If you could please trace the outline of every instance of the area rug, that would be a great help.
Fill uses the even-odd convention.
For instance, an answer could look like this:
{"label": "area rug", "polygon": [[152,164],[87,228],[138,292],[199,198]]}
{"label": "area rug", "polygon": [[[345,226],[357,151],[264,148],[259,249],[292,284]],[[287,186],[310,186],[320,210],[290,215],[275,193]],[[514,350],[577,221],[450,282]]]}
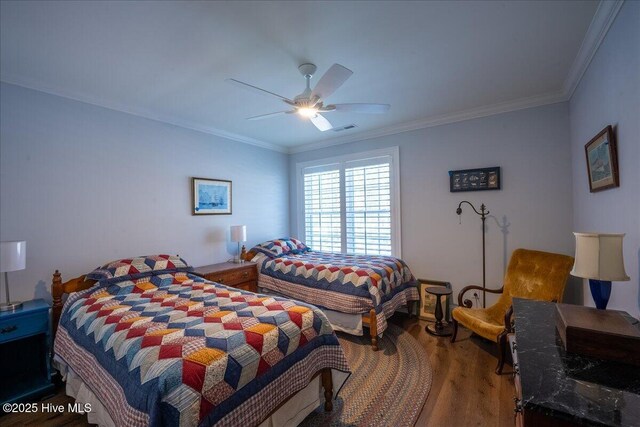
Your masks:
{"label": "area rug", "polygon": [[413,426],[417,420],[431,387],[432,371],[427,354],[420,344],[409,333],[390,323],[379,342],[379,351],[373,352],[368,337],[359,337],[338,333],[338,337],[353,373],[334,402],[333,412],[327,413],[320,407],[307,417],[299,426],[308,427],[331,426],[339,427],[352,426]]}

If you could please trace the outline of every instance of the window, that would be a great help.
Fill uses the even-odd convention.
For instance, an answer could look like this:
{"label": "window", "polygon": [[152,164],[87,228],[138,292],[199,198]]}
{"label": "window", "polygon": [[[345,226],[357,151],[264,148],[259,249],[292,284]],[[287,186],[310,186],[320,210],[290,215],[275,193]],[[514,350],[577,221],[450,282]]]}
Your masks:
{"label": "window", "polygon": [[355,254],[400,256],[400,213],[398,167],[398,147],[390,149],[379,150],[342,157],[297,164],[299,196],[298,202],[300,223],[299,235],[303,237],[309,247],[322,251]]}
{"label": "window", "polygon": [[335,169],[328,165],[328,170],[310,168],[304,175],[304,190],[305,242],[308,246],[320,251],[335,252],[341,252],[341,211],[340,188],[340,171],[337,164]]}
{"label": "window", "polygon": [[376,163],[376,164],[359,166],[346,164],[345,171],[346,229],[346,252],[356,254],[392,255],[391,226],[391,213],[390,162]]}

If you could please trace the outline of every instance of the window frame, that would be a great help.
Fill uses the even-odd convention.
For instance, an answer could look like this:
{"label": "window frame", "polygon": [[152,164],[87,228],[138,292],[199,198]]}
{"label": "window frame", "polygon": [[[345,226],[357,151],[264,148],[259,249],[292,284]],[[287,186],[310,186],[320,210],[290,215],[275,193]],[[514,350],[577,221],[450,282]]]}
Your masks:
{"label": "window frame", "polygon": [[345,163],[350,162],[388,156],[390,160],[391,215],[391,256],[401,259],[401,214],[399,146],[366,151],[296,163],[296,186],[297,198],[296,215],[296,230],[300,239],[304,239],[306,235],[305,222],[304,177],[304,170],[311,167],[318,167],[335,164],[339,164],[340,182],[341,218],[341,253],[346,253],[347,242],[346,235],[346,214]]}

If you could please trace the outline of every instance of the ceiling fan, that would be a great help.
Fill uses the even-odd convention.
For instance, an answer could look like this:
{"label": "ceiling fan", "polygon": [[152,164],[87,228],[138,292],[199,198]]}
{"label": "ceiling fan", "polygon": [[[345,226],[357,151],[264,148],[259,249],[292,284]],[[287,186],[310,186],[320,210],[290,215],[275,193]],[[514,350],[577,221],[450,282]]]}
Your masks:
{"label": "ceiling fan", "polygon": [[347,112],[380,114],[386,112],[390,109],[390,104],[353,103],[324,105],[324,100],[333,94],[354,72],[339,64],[333,64],[326,73],[322,76],[313,90],[310,87],[310,81],[317,69],[316,64],[306,63],[297,67],[306,80],[306,89],[300,94],[290,99],[277,94],[234,79],[227,79],[228,82],[264,95],[275,96],[294,109],[265,114],[247,118],[247,120],[259,120],[283,115],[296,113],[303,118],[307,118],[321,131],[326,131],[332,128],[331,123],[320,113],[339,112]]}

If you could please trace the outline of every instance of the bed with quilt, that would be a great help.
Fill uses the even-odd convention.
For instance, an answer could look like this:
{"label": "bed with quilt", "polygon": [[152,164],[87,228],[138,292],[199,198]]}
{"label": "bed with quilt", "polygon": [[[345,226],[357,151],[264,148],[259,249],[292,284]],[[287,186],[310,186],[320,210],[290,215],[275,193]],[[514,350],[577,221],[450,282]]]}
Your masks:
{"label": "bed with quilt", "polygon": [[[265,242],[255,246],[249,252],[247,257],[258,264],[258,286],[266,292],[273,293],[305,302],[321,308],[328,317],[335,329],[358,335],[363,335],[363,326],[368,327],[373,348],[377,351],[377,337],[383,333],[387,326],[387,320],[399,308],[419,300],[417,281],[404,261],[400,259],[386,256],[350,255],[313,251],[302,242],[294,238],[284,238]],[[408,307],[408,312],[412,313],[413,307]]]}
{"label": "bed with quilt", "polygon": [[[55,363],[65,378],[67,393],[83,404],[90,403],[89,422],[102,425],[131,426],[253,426],[296,425],[324,401],[325,410],[331,410],[333,390],[339,390],[349,374],[349,368],[343,352],[328,320],[320,310],[310,305],[284,298],[257,294],[214,283],[189,273],[190,267],[179,257],[159,255],[114,261],[87,275],[63,283],[59,271],[54,274],[53,286],[54,352]],[[63,307],[62,295],[69,294]]]}

